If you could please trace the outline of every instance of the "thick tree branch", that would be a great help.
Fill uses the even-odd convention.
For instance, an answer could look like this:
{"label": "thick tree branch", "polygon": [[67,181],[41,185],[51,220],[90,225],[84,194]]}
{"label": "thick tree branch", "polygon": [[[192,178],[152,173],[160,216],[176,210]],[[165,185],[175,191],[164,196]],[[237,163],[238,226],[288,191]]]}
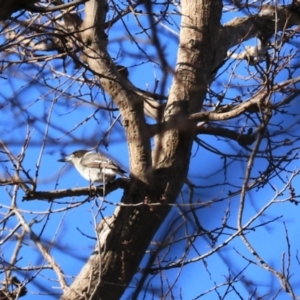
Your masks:
{"label": "thick tree branch", "polygon": [[199,128],[197,128],[197,134],[207,134],[230,139],[235,141],[245,148],[253,143],[256,139],[256,133],[252,134],[251,131],[249,133],[245,134],[224,128],[223,128],[219,126],[213,126],[208,125],[204,126],[199,126]]}
{"label": "thick tree branch", "polygon": [[186,132],[190,131],[193,126],[198,122],[213,121],[222,121],[231,119],[236,118],[241,115],[247,112],[250,113],[259,112],[259,109],[264,106],[264,99],[268,96],[270,96],[269,93],[263,90],[257,93],[257,95],[250,99],[240,104],[236,105],[230,105],[221,107],[215,111],[208,111],[195,113],[188,116],[174,115],[168,121],[153,125],[149,125],[148,129],[151,136],[157,135],[172,129],[178,129],[182,131]]}
{"label": "thick tree branch", "polygon": [[131,174],[135,177],[142,181],[147,182],[149,173],[151,169],[151,155],[150,138],[147,134],[146,125],[144,118],[143,108],[145,99],[141,96],[138,90],[125,78],[120,75],[106,50],[107,41],[106,36],[103,30],[107,7],[106,1],[95,0],[91,0],[85,4],[86,17],[82,26],[83,31],[82,36],[82,40],[86,46],[83,51],[86,57],[86,61],[90,68],[99,74],[105,75],[99,78],[101,84],[104,89],[112,98],[119,108],[122,116],[124,128],[125,128],[129,145],[129,151],[131,158]]}
{"label": "thick tree branch", "polygon": [[[213,111],[198,112],[190,115],[189,116],[175,115],[167,121],[152,125],[148,125],[148,129],[151,136],[157,135],[173,129],[179,129],[183,131],[189,131],[193,125],[193,124],[201,122],[218,121],[222,121],[234,119],[246,113],[250,114],[252,113],[256,113],[265,108],[265,99],[268,97],[272,97],[272,94],[284,91],[288,96],[279,103],[274,105],[268,104],[271,109],[276,110],[284,104],[290,103],[294,98],[298,96],[300,92],[293,86],[300,81],[300,77],[296,77],[285,81],[279,84],[273,85],[271,93],[264,89],[263,89],[249,99],[237,104],[231,104],[220,107]],[[200,133],[199,130],[206,130],[204,129],[200,129],[201,127],[197,125],[197,132]],[[219,135],[214,131],[216,135]]]}
{"label": "thick tree branch", "polygon": [[300,14],[296,8],[292,5],[284,6],[273,6],[269,5],[262,7],[258,14],[241,18],[236,18],[221,27],[219,33],[219,50],[215,57],[214,68],[213,70],[216,71],[223,64],[223,60],[226,58],[227,52],[230,48],[254,37],[258,34],[267,37],[273,36],[275,32],[282,31],[287,28],[300,24]]}
{"label": "thick tree branch", "polygon": [[57,5],[53,7],[41,7],[34,5],[40,0],[1,0],[0,21],[3,21],[7,19],[14,13],[20,10],[24,9],[32,12],[43,13],[56,11],[79,5],[89,0],[79,0],[63,4]]}
{"label": "thick tree branch", "polygon": [[55,7],[40,7],[35,5],[31,3],[28,3],[24,8],[32,12],[44,13],[48,12],[52,12],[60,10],[65,9],[82,4],[90,0],[78,0],[72,2],[59,4],[54,6]]}

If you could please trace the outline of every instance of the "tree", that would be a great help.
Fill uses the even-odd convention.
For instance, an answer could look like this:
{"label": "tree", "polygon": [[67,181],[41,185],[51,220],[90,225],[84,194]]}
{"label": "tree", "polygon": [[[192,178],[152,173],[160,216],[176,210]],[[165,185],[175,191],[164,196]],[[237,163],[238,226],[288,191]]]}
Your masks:
{"label": "tree", "polygon": [[[207,276],[211,276],[208,259],[222,258],[224,265],[230,266],[227,279],[222,283],[206,289],[200,287],[194,291],[194,297],[203,298],[213,291],[221,297],[278,297],[289,294],[293,300],[299,292],[297,281],[291,274],[299,262],[296,247],[289,234],[289,214],[284,214],[284,210],[297,208],[299,193],[295,187],[300,175],[294,164],[299,152],[298,82],[300,78],[297,73],[299,52],[296,46],[300,21],[298,0],[290,4],[252,3],[245,1],[198,0],[190,1],[113,1],[97,0],[65,2],[61,1],[2,1],[1,59],[3,83],[14,92],[2,91],[2,118],[3,134],[1,141],[3,172],[1,183],[6,200],[2,207],[2,245],[7,247],[2,257],[3,269],[2,298],[11,299],[28,294],[30,284],[39,286],[42,277],[55,275],[61,290],[54,290],[49,286],[40,286],[40,291],[60,295],[62,299],[120,299],[124,292],[134,299],[141,299],[143,293],[159,298],[178,298],[181,292],[175,295],[174,284],[163,278],[168,269],[180,273],[191,264],[203,263]],[[130,180],[120,178],[103,186],[78,188],[72,185],[70,189],[57,189],[60,177],[53,164],[54,157],[49,155],[77,145],[98,148],[100,144],[110,146],[121,137],[126,140],[129,156]],[[52,231],[51,219],[55,215],[77,210],[92,202],[91,215],[95,224],[95,232],[81,233],[85,237],[95,235],[94,249],[78,274],[67,274],[54,251],[64,251],[62,223]],[[256,240],[267,239],[260,230],[278,227],[285,228],[280,237],[287,249],[273,266],[272,258]],[[248,270],[253,266],[276,279],[268,288],[258,287]],[[139,85],[152,68],[157,71],[154,87],[148,90]],[[50,174],[54,172],[55,189],[44,190],[45,185],[40,180],[43,169]],[[231,259],[222,253],[237,241],[242,249],[233,248],[236,257]],[[117,203],[110,202],[109,194],[119,188],[124,191]],[[167,50],[177,45],[177,57],[174,66]],[[23,258],[34,254],[32,243],[40,254],[38,262]],[[103,217],[106,205],[117,206],[111,216]],[[161,286],[151,286],[154,274],[161,275]],[[246,266],[237,271],[234,263],[241,259]],[[275,204],[283,207],[272,215]],[[48,239],[43,237],[49,232],[53,236]],[[202,244],[211,248],[199,250]],[[215,220],[210,224],[205,215]],[[259,202],[251,197],[265,198]],[[29,155],[32,164],[28,168]],[[69,275],[77,275],[73,281]]]}

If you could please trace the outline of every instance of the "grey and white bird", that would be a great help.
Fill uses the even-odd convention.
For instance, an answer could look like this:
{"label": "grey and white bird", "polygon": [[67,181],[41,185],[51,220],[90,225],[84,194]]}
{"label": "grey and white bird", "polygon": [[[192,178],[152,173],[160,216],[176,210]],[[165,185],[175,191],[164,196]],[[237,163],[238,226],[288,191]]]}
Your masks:
{"label": "grey and white bird", "polygon": [[107,183],[115,179],[116,175],[119,175],[124,178],[128,178],[124,175],[126,172],[112,160],[101,153],[95,153],[91,151],[83,150],[77,150],[71,154],[62,158],[57,161],[62,162],[71,162],[75,167],[82,177],[91,182],[94,183],[94,182]]}

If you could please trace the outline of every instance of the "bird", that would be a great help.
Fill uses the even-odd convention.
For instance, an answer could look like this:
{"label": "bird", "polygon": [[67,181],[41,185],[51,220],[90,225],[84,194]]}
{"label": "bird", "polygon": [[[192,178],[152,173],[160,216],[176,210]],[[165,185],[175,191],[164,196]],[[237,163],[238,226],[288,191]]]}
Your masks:
{"label": "bird", "polygon": [[84,178],[92,183],[98,182],[99,183],[107,183],[115,179],[117,174],[118,175],[124,178],[127,178],[127,176],[123,175],[127,173],[123,169],[112,160],[101,153],[96,153],[92,151],[84,150],[77,150],[71,154],[64,157],[58,160],[60,162],[71,162],[75,167],[80,174]]}

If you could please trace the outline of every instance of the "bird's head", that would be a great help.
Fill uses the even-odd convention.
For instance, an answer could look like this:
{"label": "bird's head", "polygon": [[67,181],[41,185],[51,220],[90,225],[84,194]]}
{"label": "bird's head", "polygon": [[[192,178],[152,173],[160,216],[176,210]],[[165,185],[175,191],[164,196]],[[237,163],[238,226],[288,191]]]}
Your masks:
{"label": "bird's head", "polygon": [[65,156],[57,161],[62,162],[71,162],[75,164],[76,162],[81,160],[81,159],[85,154],[89,152],[90,151],[84,150],[78,150],[69,155]]}

